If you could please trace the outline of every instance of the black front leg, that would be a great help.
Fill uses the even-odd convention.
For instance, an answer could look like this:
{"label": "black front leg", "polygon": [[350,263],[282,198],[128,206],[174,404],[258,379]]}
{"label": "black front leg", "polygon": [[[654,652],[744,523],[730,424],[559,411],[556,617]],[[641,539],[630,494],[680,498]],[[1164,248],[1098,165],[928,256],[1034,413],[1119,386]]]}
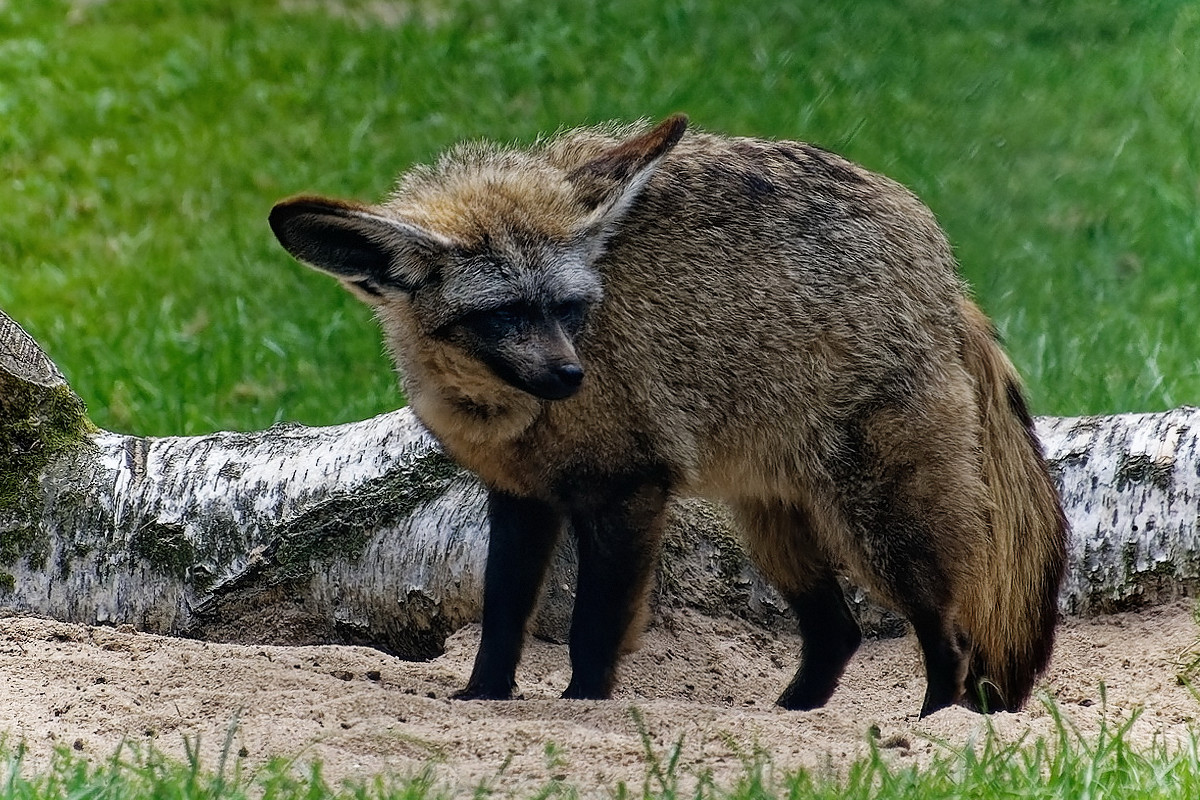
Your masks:
{"label": "black front leg", "polygon": [[485,579],[481,643],[471,676],[466,687],[452,696],[457,699],[510,699],[515,689],[515,671],[521,655],[527,622],[537,600],[554,547],[563,525],[563,516],[547,503],[493,491],[489,495],[489,515],[490,531]]}
{"label": "black front leg", "polygon": [[610,695],[622,646],[630,637],[632,625],[640,616],[657,562],[668,494],[664,484],[656,481],[626,480],[602,492],[588,508],[572,514],[572,524],[579,542],[579,576],[570,636],[572,678],[562,697],[573,699],[605,699]]}

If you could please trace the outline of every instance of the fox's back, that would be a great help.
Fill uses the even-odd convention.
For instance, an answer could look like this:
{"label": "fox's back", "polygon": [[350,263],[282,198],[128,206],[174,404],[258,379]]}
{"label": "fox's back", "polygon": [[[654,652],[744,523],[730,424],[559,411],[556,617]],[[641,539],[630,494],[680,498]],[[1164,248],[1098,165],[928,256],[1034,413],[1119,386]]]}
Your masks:
{"label": "fox's back", "polygon": [[[766,460],[789,472],[780,459],[818,459],[836,447],[839,424],[870,406],[893,401],[961,369],[946,356],[958,352],[961,324],[957,303],[963,292],[949,248],[930,212],[904,188],[834,155],[802,143],[719,138],[701,134],[685,137],[658,170],[597,265],[606,291],[581,350],[591,383],[578,400],[596,408],[592,420],[615,416],[623,426],[641,428],[689,472],[726,469],[745,477],[745,461]],[[567,404],[550,414],[581,416]]]}

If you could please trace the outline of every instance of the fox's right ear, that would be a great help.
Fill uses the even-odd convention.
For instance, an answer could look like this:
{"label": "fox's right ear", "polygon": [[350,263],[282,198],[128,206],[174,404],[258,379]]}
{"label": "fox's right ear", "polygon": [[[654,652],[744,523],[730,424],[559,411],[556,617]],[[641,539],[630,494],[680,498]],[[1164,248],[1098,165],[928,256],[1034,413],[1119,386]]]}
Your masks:
{"label": "fox's right ear", "polygon": [[387,217],[368,206],[344,201],[312,196],[301,196],[278,202],[270,213],[269,222],[273,232],[284,248],[298,260],[335,276],[368,303],[377,302],[385,289],[410,293],[426,279],[433,257],[450,247],[450,241],[413,223]]}
{"label": "fox's right ear", "polygon": [[604,239],[615,224],[620,221],[654,174],[661,162],[682,138],[689,122],[684,114],[676,114],[664,120],[650,130],[623,141],[573,170],[567,177],[590,212],[579,226],[580,232]]}

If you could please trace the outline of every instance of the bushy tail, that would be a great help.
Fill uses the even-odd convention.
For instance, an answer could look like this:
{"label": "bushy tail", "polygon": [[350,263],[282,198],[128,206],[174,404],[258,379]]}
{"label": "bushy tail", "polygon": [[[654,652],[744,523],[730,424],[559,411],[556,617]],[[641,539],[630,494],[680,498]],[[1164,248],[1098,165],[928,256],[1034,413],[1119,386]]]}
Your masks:
{"label": "bushy tail", "polygon": [[1038,675],[1045,669],[1051,654],[1057,617],[1057,597],[1064,570],[1067,526],[1055,487],[1049,475],[1013,365],[998,344],[989,320],[970,300],[961,301],[967,329],[963,350],[967,368],[976,380],[984,441],[985,479],[992,497],[992,562],[986,570],[987,580],[960,610],[960,620],[974,644],[968,675],[968,701],[985,711],[1016,710],[1026,703]]}

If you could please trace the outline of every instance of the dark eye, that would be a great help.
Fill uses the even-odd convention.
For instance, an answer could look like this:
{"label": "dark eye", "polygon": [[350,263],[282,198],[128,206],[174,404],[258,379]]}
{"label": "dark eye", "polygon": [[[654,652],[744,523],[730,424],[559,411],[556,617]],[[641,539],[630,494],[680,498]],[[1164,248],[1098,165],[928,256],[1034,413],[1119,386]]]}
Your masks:
{"label": "dark eye", "polygon": [[515,305],[511,305],[488,310],[485,314],[493,324],[504,326],[514,326],[528,315],[521,307]]}
{"label": "dark eye", "polygon": [[460,320],[460,324],[474,329],[489,336],[503,335],[526,324],[530,317],[531,312],[528,306],[520,303],[514,303],[498,307],[478,310],[467,315]]}
{"label": "dark eye", "polygon": [[581,301],[570,301],[556,304],[552,310],[553,316],[565,327],[571,330],[577,330],[583,322],[586,312],[586,304]]}

